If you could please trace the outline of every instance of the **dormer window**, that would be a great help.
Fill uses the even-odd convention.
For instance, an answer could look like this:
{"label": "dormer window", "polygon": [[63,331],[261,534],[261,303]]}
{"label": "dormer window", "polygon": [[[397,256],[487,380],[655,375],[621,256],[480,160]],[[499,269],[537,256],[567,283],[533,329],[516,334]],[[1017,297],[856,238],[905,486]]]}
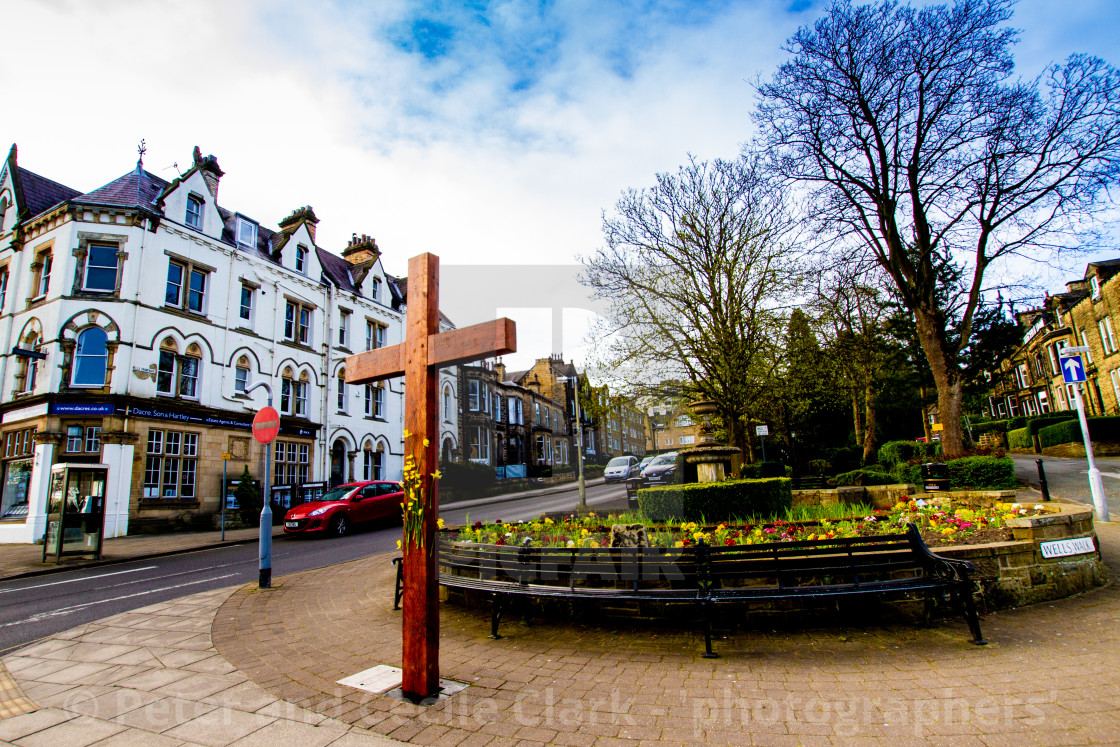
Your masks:
{"label": "dormer window", "polygon": [[185,219],[186,225],[197,229],[201,229],[203,204],[202,200],[192,195],[188,196]]}
{"label": "dormer window", "polygon": [[1090,277],[1091,295],[1094,300],[1101,298],[1101,291],[1098,277],[1094,275]]}
{"label": "dormer window", "polygon": [[243,217],[239,216],[237,220],[237,235],[236,240],[238,245],[247,248],[255,248],[257,243],[257,224]]}
{"label": "dormer window", "polygon": [[379,300],[381,281],[380,277],[375,277],[372,279],[371,294],[371,298],[374,300]]}
{"label": "dormer window", "polygon": [[295,266],[296,271],[302,273],[306,274],[307,268],[307,258],[308,250],[306,246],[301,245],[297,245],[296,249]]}

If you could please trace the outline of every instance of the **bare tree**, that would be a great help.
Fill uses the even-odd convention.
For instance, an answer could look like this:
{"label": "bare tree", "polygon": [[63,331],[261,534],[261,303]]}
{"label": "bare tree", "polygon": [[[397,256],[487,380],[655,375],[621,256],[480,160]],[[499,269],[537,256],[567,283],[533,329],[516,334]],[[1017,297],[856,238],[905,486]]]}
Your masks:
{"label": "bare tree", "polygon": [[818,323],[828,336],[835,356],[831,363],[837,379],[847,390],[850,398],[856,443],[863,448],[863,460],[866,464],[873,459],[878,445],[876,440],[878,396],[886,367],[890,361],[883,326],[890,312],[884,300],[888,294],[881,285],[881,272],[875,267],[867,267],[852,261],[818,275],[816,292],[810,303],[817,316]]}
{"label": "bare tree", "polygon": [[675,378],[689,381],[695,393],[719,403],[723,423],[732,444],[749,453],[745,422],[759,398],[760,384],[772,366],[773,355],[766,355],[782,325],[782,305],[794,286],[797,264],[793,249],[795,224],[791,219],[783,191],[768,178],[758,158],[746,157],[735,161],[698,162],[692,158],[675,173],[658,174],[653,188],[625,191],[611,214],[604,213],[603,228],[606,246],[585,261],[585,282],[611,305],[610,317],[600,334],[608,341],[608,365],[642,369],[652,382]]}
{"label": "bare tree", "polygon": [[[946,455],[961,453],[962,351],[966,350],[989,269],[1013,255],[1036,256],[1076,240],[1076,233],[1108,206],[1107,189],[1116,182],[1120,161],[1120,76],[1100,59],[1076,54],[1033,81],[1013,79],[1014,31],[1002,26],[1011,16],[1011,0],[958,0],[952,4],[914,8],[884,1],[862,4],[838,0],[813,28],[802,28],[787,43],[792,56],[759,91],[760,103],[756,116],[765,143],[780,153],[780,171],[810,188],[815,219],[849,249],[854,238],[885,270],[916,322],[919,339],[936,383]],[[956,272],[958,281],[944,282]]]}

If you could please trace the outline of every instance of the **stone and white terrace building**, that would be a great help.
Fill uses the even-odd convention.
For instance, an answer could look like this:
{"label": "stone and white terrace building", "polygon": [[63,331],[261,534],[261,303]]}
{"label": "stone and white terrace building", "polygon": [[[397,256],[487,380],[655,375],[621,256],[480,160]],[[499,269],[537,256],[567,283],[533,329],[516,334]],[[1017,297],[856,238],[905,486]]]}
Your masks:
{"label": "stone and white terrace building", "polygon": [[398,380],[373,386],[346,386],[342,360],[350,353],[401,342],[404,305],[395,280],[385,274],[375,240],[356,236],[339,257],[316,245],[317,218],[309,207],[295,210],[274,230],[219,202],[220,166],[195,148],[192,167],[170,183],[146,171],[141,162],[125,175],[89,192],[67,187],[19,166],[15,145],[0,167],[0,504],[0,542],[34,542],[44,535],[48,472],[56,463],[94,463],[106,466],[106,536],[118,536],[153,525],[207,523],[218,510],[223,454],[229,454],[228,472],[234,478],[247,466],[257,480],[264,476],[264,450],[250,436],[251,417],[266,401],[262,389],[245,396],[244,388],[262,379],[271,385],[283,428],[273,447],[273,498],[279,509],[321,489],[323,483],[368,478],[400,479],[402,468],[402,383]]}

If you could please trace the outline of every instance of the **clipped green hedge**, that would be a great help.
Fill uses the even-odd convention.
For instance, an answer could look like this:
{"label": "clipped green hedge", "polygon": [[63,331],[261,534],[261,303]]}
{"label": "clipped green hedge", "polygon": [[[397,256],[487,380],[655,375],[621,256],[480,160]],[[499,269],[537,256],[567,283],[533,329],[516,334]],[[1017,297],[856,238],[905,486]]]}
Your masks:
{"label": "clipped green hedge", "polygon": [[[740,465],[740,474],[743,479],[765,479],[764,472],[771,470],[775,472],[781,471],[787,477],[791,476],[792,472],[792,467],[779,462],[768,461],[766,462],[758,462]],[[678,475],[683,472],[678,461]]]}
{"label": "clipped green hedge", "polygon": [[452,490],[462,494],[467,494],[489,490],[495,486],[497,480],[494,468],[486,465],[472,463],[444,462],[440,465],[441,477],[439,487]]}
{"label": "clipped green hedge", "polygon": [[1024,427],[1013,430],[1007,432],[1008,448],[1029,449],[1033,449],[1033,439],[1028,427]]}
{"label": "clipped green hedge", "polygon": [[1026,427],[1032,437],[1037,434],[1044,428],[1063,422],[1071,420],[1076,420],[1078,416],[1074,411],[1063,415],[1056,415],[1034,418],[1029,421]]}
{"label": "clipped green hedge", "polygon": [[645,488],[638,491],[639,511],[653,521],[663,521],[672,519],[694,521],[716,521],[753,516],[780,516],[792,507],[792,481],[788,478],[753,479],[730,480],[713,483],[693,483]]}
{"label": "clipped green hedge", "polygon": [[[1043,428],[1039,432],[1040,443],[1044,447],[1082,441],[1082,435],[1079,420],[1073,419]],[[1096,441],[1120,442],[1120,416],[1107,416],[1105,417],[1091,417],[1087,419],[1091,439]]]}
{"label": "clipped green hedge", "polygon": [[1008,419],[1008,431],[1014,430],[1026,427],[1028,420],[1027,416],[1016,416]]}
{"label": "clipped green hedge", "polygon": [[988,433],[994,432],[999,433],[1006,433],[1008,430],[1008,420],[1003,419],[999,420],[994,420],[971,424],[971,429],[974,437]]}
{"label": "clipped green hedge", "polygon": [[950,484],[953,489],[964,488],[999,489],[1014,489],[1018,486],[1014,473],[1014,461],[1009,457],[975,456],[951,460],[947,462],[949,470]]}
{"label": "clipped green hedge", "polygon": [[[974,456],[947,461],[951,488],[1012,489],[1018,486],[1014,476],[1014,464],[1010,457]],[[921,464],[897,464],[891,471],[892,483],[921,485]]]}
{"label": "clipped green hedge", "polygon": [[895,484],[895,479],[889,474],[881,469],[865,468],[840,474],[835,477],[836,487],[880,485]]}

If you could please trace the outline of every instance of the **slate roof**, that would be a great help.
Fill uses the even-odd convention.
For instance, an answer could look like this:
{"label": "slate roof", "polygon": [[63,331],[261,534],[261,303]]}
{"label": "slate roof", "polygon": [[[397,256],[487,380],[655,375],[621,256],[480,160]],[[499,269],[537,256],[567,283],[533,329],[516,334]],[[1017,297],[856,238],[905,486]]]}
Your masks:
{"label": "slate roof", "polygon": [[18,167],[23,199],[28,217],[34,217],[62,202],[72,199],[82,192],[41,176],[22,167]]}
{"label": "slate roof", "polygon": [[138,168],[91,192],[78,196],[75,201],[90,204],[127,207],[139,207],[155,211],[157,201],[164,189],[168,186],[168,182],[153,174]]}
{"label": "slate roof", "polygon": [[1096,273],[1102,281],[1110,278],[1120,272],[1120,258],[1115,259],[1105,260],[1089,263],[1086,269],[1085,278],[1087,280],[1091,273],[1091,268],[1098,268]]}
{"label": "slate roof", "polygon": [[325,274],[332,283],[341,289],[358,295],[361,291],[353,282],[349,269],[349,262],[341,257],[316,247],[317,256]]}

